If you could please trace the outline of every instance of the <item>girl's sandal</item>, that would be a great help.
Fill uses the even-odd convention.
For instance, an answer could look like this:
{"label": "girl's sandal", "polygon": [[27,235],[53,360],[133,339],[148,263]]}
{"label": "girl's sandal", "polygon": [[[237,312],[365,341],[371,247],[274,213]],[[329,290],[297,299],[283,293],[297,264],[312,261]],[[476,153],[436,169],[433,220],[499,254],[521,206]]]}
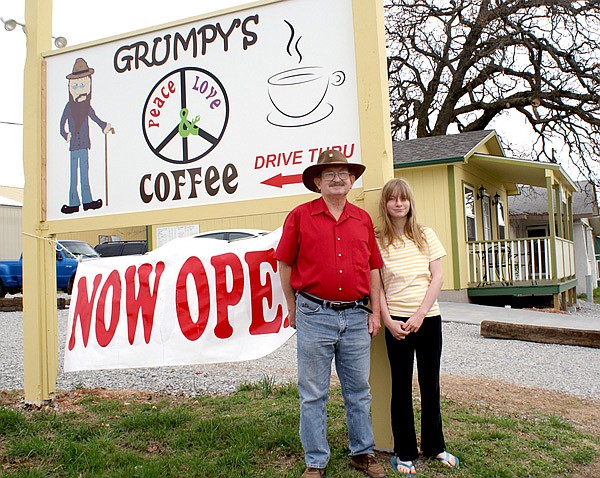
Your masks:
{"label": "girl's sandal", "polygon": [[[400,461],[397,456],[391,456],[390,461],[395,472],[401,475],[405,476],[409,476],[416,475],[416,470],[413,461]],[[405,469],[409,471],[406,472],[400,471],[400,467]]]}
{"label": "girl's sandal", "polygon": [[433,458],[436,460],[441,463],[450,468],[454,468],[458,469],[459,467],[459,461],[458,457],[455,456],[445,451]]}

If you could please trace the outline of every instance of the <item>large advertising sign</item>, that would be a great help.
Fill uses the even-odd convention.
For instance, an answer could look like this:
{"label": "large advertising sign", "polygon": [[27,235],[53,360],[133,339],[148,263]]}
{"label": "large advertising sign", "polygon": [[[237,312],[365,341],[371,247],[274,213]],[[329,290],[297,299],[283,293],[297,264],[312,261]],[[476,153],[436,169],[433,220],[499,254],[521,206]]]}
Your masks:
{"label": "large advertising sign", "polygon": [[352,162],[361,162],[360,151],[352,5],[351,0],[286,0],[123,38],[47,57],[47,216],[49,220],[136,212],[293,195],[307,193],[301,182],[301,173],[326,148],[340,149]]}
{"label": "large advertising sign", "polygon": [[64,371],[165,366],[250,360],[267,355],[285,343],[296,332],[289,324],[286,302],[280,283],[278,265],[274,255],[281,233],[279,229],[265,236],[232,242],[191,237],[174,240],[143,256],[124,256],[84,261],[79,265],[71,299],[64,360]]}

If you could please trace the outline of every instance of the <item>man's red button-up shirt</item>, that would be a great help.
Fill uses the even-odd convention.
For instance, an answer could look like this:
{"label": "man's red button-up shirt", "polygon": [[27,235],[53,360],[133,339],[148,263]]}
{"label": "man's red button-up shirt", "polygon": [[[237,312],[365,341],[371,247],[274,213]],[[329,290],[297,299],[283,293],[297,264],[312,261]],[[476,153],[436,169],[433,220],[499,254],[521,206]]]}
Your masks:
{"label": "man's red button-up shirt", "polygon": [[382,268],[382,260],[376,243],[372,221],[367,212],[347,202],[341,217],[337,221],[330,213],[323,199],[319,199],[300,205],[290,212],[285,221],[282,236],[275,255],[276,258],[292,267],[290,282],[293,289],[297,291],[302,290],[326,300],[339,301],[354,301],[370,293],[370,270]]}

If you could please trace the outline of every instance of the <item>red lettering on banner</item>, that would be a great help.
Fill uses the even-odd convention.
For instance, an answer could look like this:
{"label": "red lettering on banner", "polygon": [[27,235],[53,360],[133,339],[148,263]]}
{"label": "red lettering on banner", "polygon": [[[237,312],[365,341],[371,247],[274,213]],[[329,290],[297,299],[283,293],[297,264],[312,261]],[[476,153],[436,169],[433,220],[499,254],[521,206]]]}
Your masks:
{"label": "red lettering on banner", "polygon": [[[114,336],[115,331],[119,321],[120,314],[121,292],[122,287],[120,277],[117,270],[113,270],[108,277],[102,288],[98,301],[96,313],[96,320],[95,329],[97,342],[102,347],[106,347],[111,341]],[[109,288],[112,288],[111,315],[108,330],[105,326],[105,314],[106,300]]]}
{"label": "red lettering on banner", "polygon": [[[205,269],[200,259],[194,256],[192,256],[185,261],[178,275],[176,285],[176,311],[180,328],[184,336],[189,340],[194,341],[201,337],[206,328],[210,311],[210,306],[209,285]],[[199,314],[197,321],[192,319],[188,301],[187,279],[190,274],[195,282]]]}
{"label": "red lettering on banner", "polygon": [[154,286],[152,292],[150,292],[149,281],[149,276],[153,269],[153,265],[146,263],[141,265],[137,270],[137,275],[139,279],[139,288],[137,296],[135,283],[136,271],[136,266],[132,266],[128,267],[125,273],[126,289],[126,306],[128,329],[128,339],[130,344],[133,344],[139,316],[141,310],[144,338],[147,345],[150,341],[156,304],[158,288],[161,276],[165,268],[164,262],[157,262],[156,266]]}
{"label": "red lettering on banner", "polygon": [[100,283],[101,282],[102,274],[97,274],[94,279],[91,299],[88,300],[87,282],[86,277],[80,278],[77,285],[78,292],[74,310],[72,328],[68,346],[69,351],[75,347],[75,331],[78,317],[80,319],[84,348],[88,344],[91,321],[94,299]]}
{"label": "red lettering on banner", "polygon": [[[211,258],[211,263],[215,270],[216,295],[217,311],[217,323],[214,330],[216,337],[223,339],[229,338],[233,333],[233,329],[229,321],[229,307],[238,304],[242,297],[244,289],[244,277],[242,264],[238,256],[232,253],[226,253]],[[231,290],[228,290],[227,283],[227,272],[228,268],[231,272],[232,279]]]}
{"label": "red lettering on banner", "polygon": [[[261,279],[261,264],[269,264],[274,274],[277,272],[277,261],[274,257],[274,249],[263,251],[249,252],[245,254],[245,260],[249,267],[249,273],[251,293],[252,320],[250,326],[249,331],[251,335],[277,333],[281,326],[283,314],[282,304],[278,304],[275,319],[269,322],[265,321],[263,302],[266,299],[268,307],[271,308],[273,304],[272,272],[266,273],[264,285]],[[286,318],[285,327],[289,326],[288,318]]]}

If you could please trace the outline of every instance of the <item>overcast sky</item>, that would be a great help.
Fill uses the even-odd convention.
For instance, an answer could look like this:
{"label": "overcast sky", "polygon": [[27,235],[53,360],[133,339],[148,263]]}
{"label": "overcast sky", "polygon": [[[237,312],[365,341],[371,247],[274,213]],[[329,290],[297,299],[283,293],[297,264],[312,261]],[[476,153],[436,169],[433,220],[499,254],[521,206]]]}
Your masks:
{"label": "overcast sky", "polygon": [[[65,36],[70,46],[162,24],[181,19],[252,2],[240,0],[105,0],[97,2],[86,2],[71,0],[53,0],[53,36]],[[23,71],[26,53],[25,36],[19,26],[13,31],[7,31],[0,24],[0,49],[2,69],[0,80],[1,101],[0,105],[0,185],[22,187],[24,183],[22,163],[22,149],[23,133],[21,124],[23,120],[22,102],[23,98]],[[25,0],[3,0],[0,4],[0,17],[25,23]]]}

